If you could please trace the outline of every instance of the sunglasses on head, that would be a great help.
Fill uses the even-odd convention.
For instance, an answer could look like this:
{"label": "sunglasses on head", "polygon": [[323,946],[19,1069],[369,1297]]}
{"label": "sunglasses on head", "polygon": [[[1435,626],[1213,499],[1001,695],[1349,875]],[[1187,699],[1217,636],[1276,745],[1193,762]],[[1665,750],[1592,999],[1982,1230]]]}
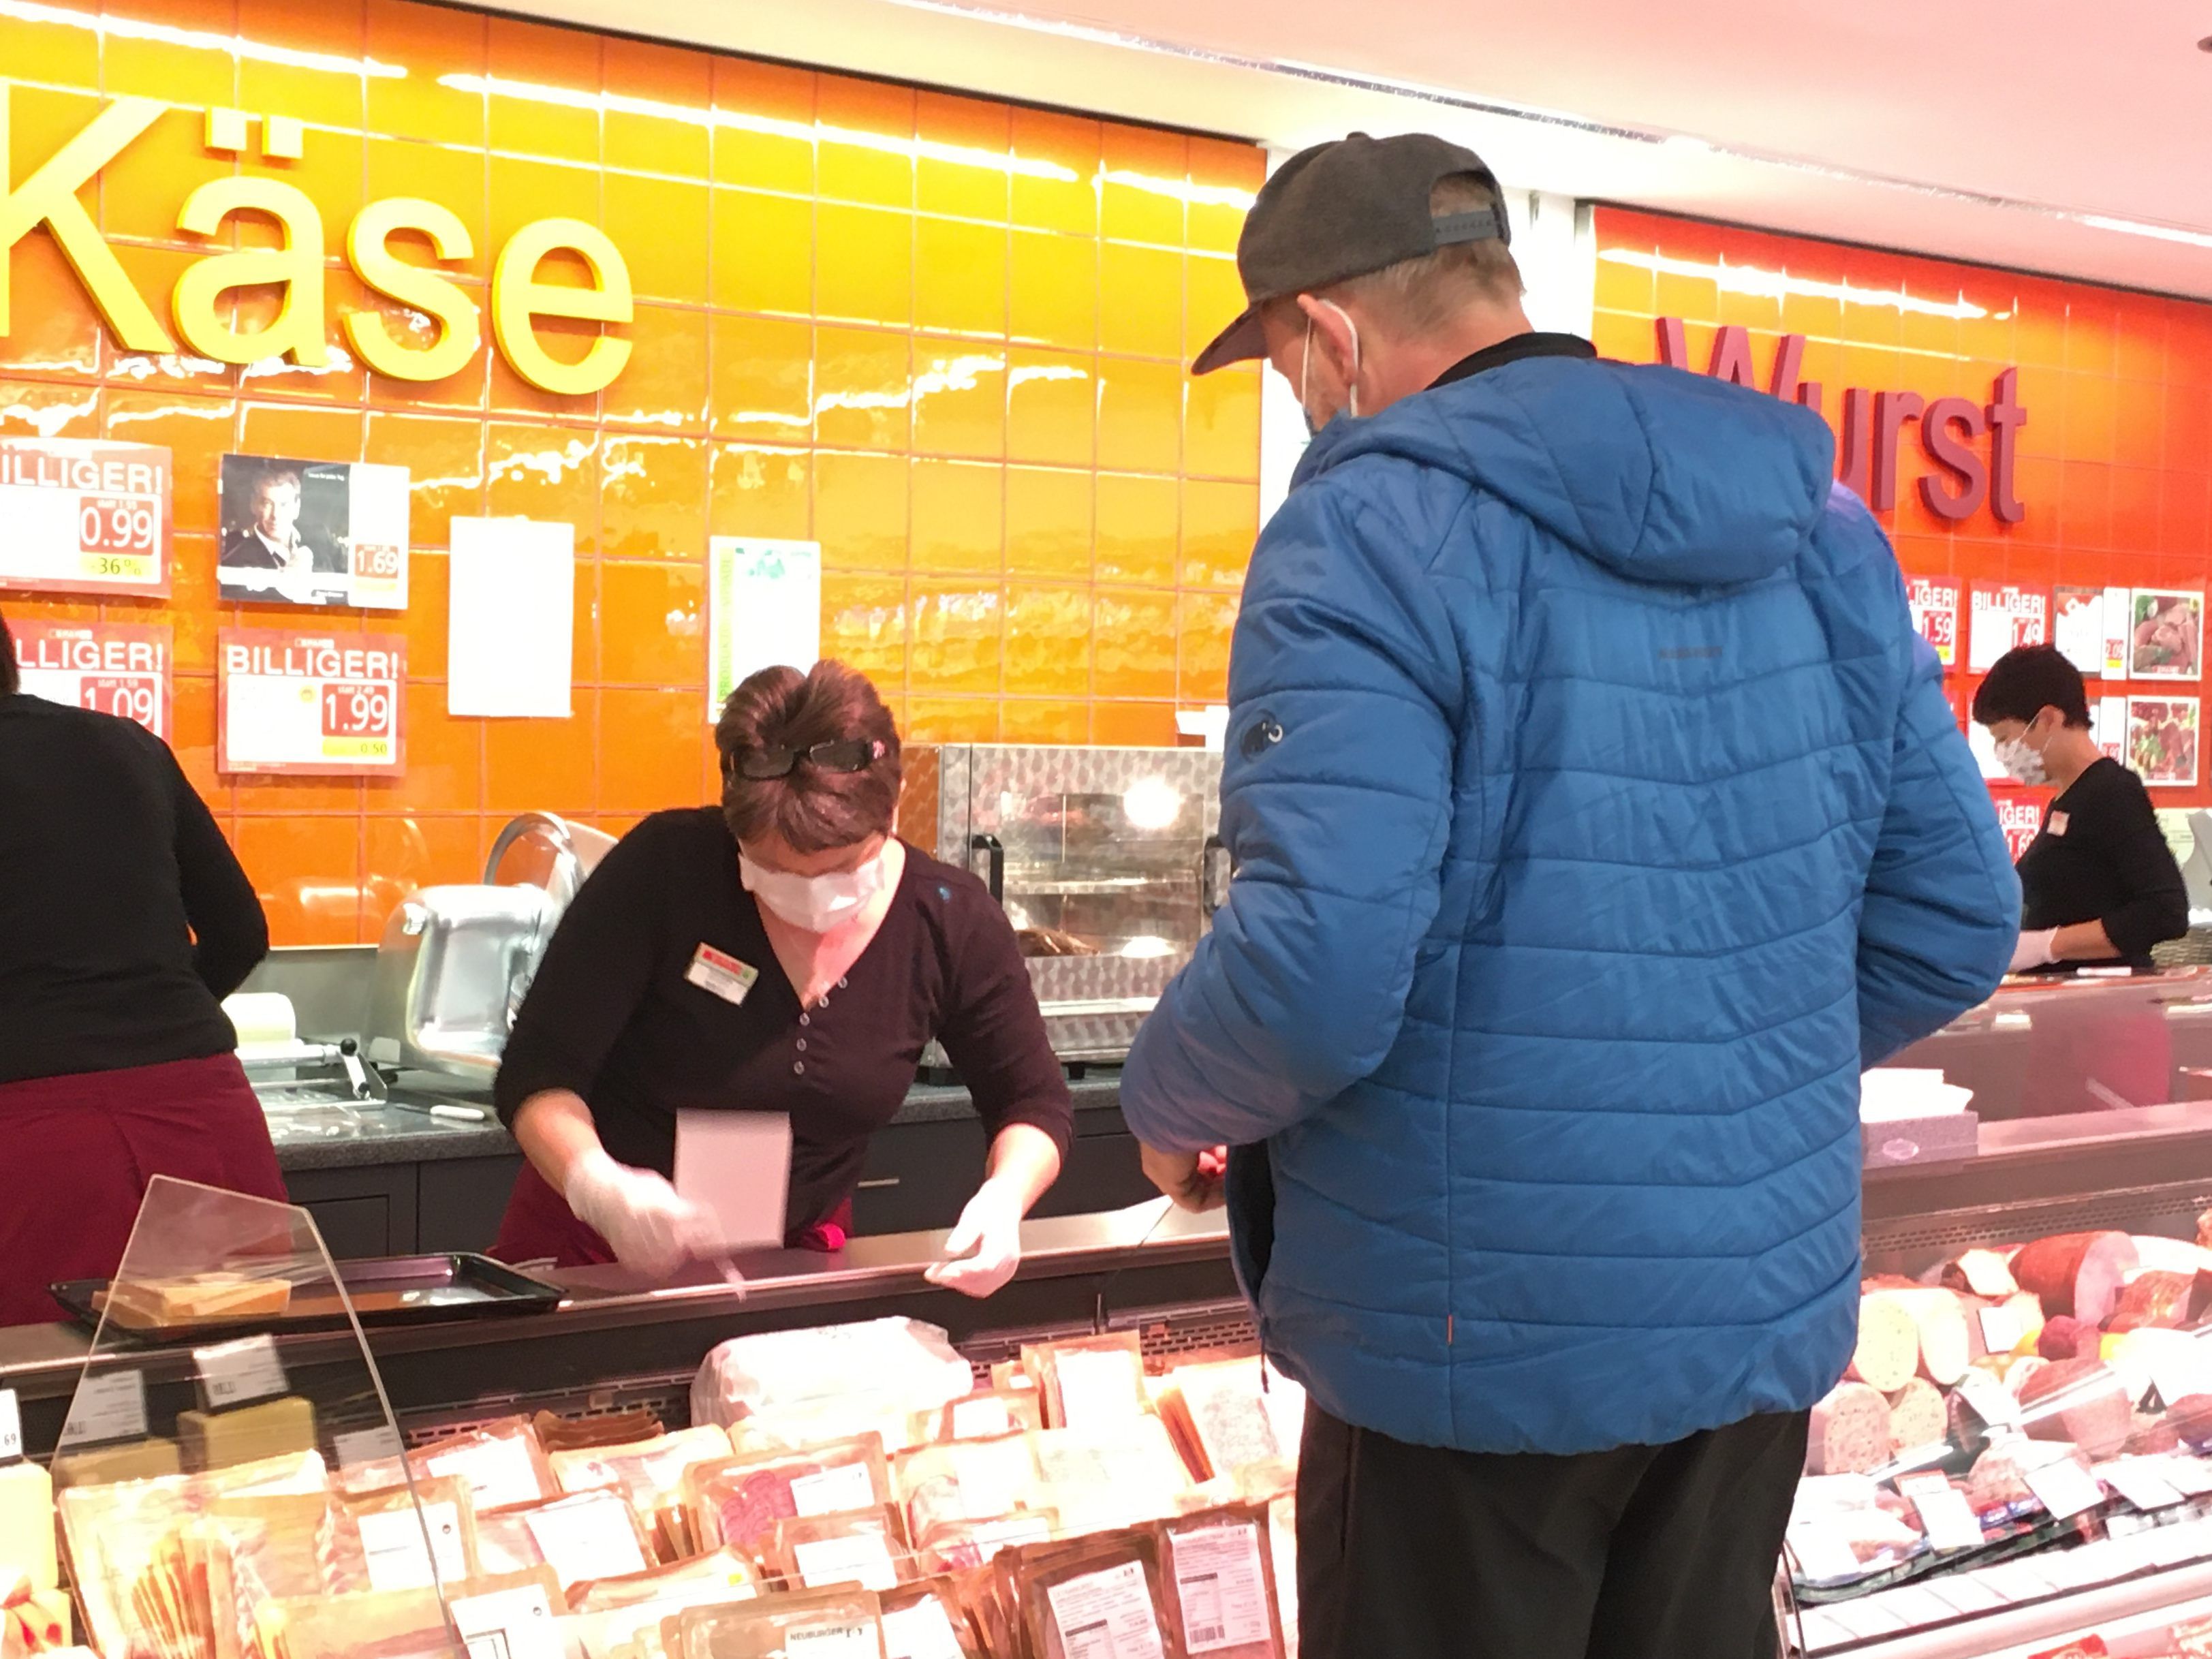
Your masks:
{"label": "sunglasses on head", "polygon": [[850,775],[865,769],[886,753],[884,744],[879,739],[857,738],[819,743],[802,749],[771,746],[745,749],[725,757],[724,772],[754,781],[787,777],[801,761],[820,771]]}

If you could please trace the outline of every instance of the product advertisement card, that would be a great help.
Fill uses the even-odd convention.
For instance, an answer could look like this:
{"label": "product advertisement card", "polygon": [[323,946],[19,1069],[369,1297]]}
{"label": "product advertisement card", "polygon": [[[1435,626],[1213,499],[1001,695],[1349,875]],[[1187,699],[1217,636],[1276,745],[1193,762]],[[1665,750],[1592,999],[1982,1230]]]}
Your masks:
{"label": "product advertisement card", "polygon": [[131,718],[167,741],[172,736],[171,665],[173,633],[169,627],[104,623],[55,623],[26,617],[12,621],[23,691],[52,702]]}
{"label": "product advertisement card", "polygon": [[404,764],[404,637],[398,635],[325,635],[276,629],[222,629],[219,637],[217,770],[222,773],[338,776],[398,775]]}
{"label": "product advertisement card", "polygon": [[410,478],[404,467],[230,454],[222,457],[220,477],[221,536],[217,587],[223,599],[324,607],[404,610],[407,602]]}
{"label": "product advertisement card", "polygon": [[2128,700],[2128,763],[2150,787],[2192,786],[2197,780],[2199,702],[2198,698],[2134,698]]}
{"label": "product advertisement card", "polygon": [[0,438],[0,520],[8,529],[0,540],[0,590],[166,596],[170,590],[171,451],[163,447],[82,440]]}

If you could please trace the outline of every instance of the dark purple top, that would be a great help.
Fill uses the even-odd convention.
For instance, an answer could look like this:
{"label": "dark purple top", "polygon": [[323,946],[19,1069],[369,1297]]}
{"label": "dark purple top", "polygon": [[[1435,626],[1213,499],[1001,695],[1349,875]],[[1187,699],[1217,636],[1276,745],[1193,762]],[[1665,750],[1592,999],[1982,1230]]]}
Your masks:
{"label": "dark purple top", "polygon": [[[667,811],[646,818],[608,853],[566,912],[514,1023],[495,1094],[504,1122],[534,1093],[569,1089],[587,1101],[605,1150],[622,1163],[671,1174],[678,1109],[753,1109],[789,1114],[793,1138],[788,1227],[795,1232],[829,1217],[854,1188],[871,1136],[901,1109],[927,1042],[935,1036],[968,1086],[988,1132],[1027,1122],[1051,1135],[1065,1154],[1072,1127],[1072,1103],[1011,924],[978,878],[908,847],[902,880],[874,939],[822,1002],[803,1012],[740,880],[736,845],[717,808]],[[741,1003],[733,1004],[685,977],[702,944],[758,970]]]}

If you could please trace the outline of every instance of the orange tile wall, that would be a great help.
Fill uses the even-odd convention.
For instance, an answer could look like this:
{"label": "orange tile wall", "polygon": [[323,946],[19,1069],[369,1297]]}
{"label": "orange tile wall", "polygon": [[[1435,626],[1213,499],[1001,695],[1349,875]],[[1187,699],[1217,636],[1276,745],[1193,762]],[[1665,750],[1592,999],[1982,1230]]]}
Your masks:
{"label": "orange tile wall", "polygon": [[[280,944],[369,939],[410,886],[476,878],[489,838],[518,809],[543,807],[619,830],[652,809],[709,798],[713,750],[702,714],[704,559],[710,533],[819,539],[824,550],[823,648],[876,676],[913,739],[1172,743],[1174,708],[1224,696],[1230,628],[1257,520],[1259,375],[1250,368],[1190,381],[1181,366],[1242,303],[1230,254],[1264,159],[1255,147],[392,0],[124,0],[46,21],[0,14],[0,56],[12,81],[12,176],[20,180],[114,94],[143,93],[177,105],[98,181],[97,220],[155,307],[199,243],[173,228],[189,189],[232,169],[281,171],[318,200],[331,252],[364,199],[420,194],[459,212],[479,250],[460,270],[481,291],[497,248],[519,224],[556,215],[599,222],[627,257],[639,298],[628,369],[596,398],[555,398],[528,387],[486,352],[453,380],[419,388],[368,374],[343,354],[337,319],[363,297],[339,260],[329,264],[333,366],[315,373],[271,362],[237,368],[118,350],[43,230],[14,252],[14,332],[0,343],[0,431],[165,443],[176,463],[174,592],[167,602],[4,599],[17,615],[170,623],[175,629],[177,748],[262,890]],[[227,450],[404,464],[414,477],[405,775],[375,782],[216,776],[214,635],[222,624],[314,625],[311,614],[216,602],[216,458]],[[568,721],[450,720],[443,688],[448,520],[486,512],[572,521],[578,555],[575,718]],[[309,129],[300,163],[232,162],[202,148],[206,105],[302,118]],[[342,613],[340,629],[393,627],[389,613]]]}
{"label": "orange tile wall", "polygon": [[[1913,483],[1929,467],[1912,428],[1899,446],[1897,508],[1880,515],[1906,574],[2028,583],[2212,589],[2212,305],[1613,208],[1597,210],[1595,341],[1606,356],[1642,362],[1657,359],[1655,318],[1685,319],[1691,368],[1706,368],[1717,326],[1739,324],[1751,331],[1753,364],[1764,386],[1778,334],[1806,336],[1802,379],[1824,383],[1824,412],[1838,424],[1846,386],[1988,401],[1993,377],[2014,366],[2028,422],[2020,434],[2017,489],[2026,516],[2008,526],[1984,508],[1955,526],[1928,513]],[[2203,684],[2091,680],[2089,695],[2206,696]],[[2212,805],[2201,752],[2198,786],[2154,790],[2159,808]],[[1899,307],[1900,297],[1966,304],[1982,315],[1929,315]],[[1954,701],[1967,699],[1979,680],[1952,669]]]}

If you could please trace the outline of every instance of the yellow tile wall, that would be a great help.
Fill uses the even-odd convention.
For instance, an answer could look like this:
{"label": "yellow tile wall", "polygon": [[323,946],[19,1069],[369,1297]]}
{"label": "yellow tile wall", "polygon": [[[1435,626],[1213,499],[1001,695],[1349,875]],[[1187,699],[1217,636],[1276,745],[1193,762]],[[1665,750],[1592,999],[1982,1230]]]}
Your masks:
{"label": "yellow tile wall", "polygon": [[[518,225],[557,214],[600,224],[626,255],[639,296],[629,368],[596,398],[556,398],[525,385],[488,350],[452,380],[420,387],[374,376],[344,354],[337,319],[363,296],[336,257],[328,268],[334,356],[327,371],[149,357],[116,348],[43,230],[14,252],[14,331],[0,343],[0,430],[167,443],[176,462],[174,592],[167,602],[0,597],[11,614],[170,623],[177,633],[176,743],[261,888],[281,944],[368,939],[409,887],[475,878],[488,839],[514,810],[540,806],[619,830],[655,807],[707,799],[714,775],[702,707],[704,555],[710,533],[818,538],[824,550],[823,647],[875,676],[913,739],[1171,743],[1173,709],[1224,696],[1229,631],[1257,518],[1259,374],[1249,367],[1191,382],[1182,366],[1241,303],[1231,253],[1264,161],[1254,146],[395,0],[119,0],[0,17],[17,180],[118,93],[144,93],[177,106],[100,177],[94,212],[130,272],[157,306],[201,243],[174,231],[175,210],[194,184],[234,171],[280,171],[318,201],[332,255],[363,200],[422,194],[456,210],[478,245],[459,275],[481,290],[496,250]],[[411,610],[325,617],[342,629],[404,629],[410,647],[406,775],[375,782],[215,775],[215,630],[312,619],[216,602],[216,459],[228,449],[406,465],[414,477]],[[491,512],[571,520],[579,551],[575,717],[568,722],[453,720],[444,714],[445,553],[451,516]],[[205,105],[300,117],[308,131],[299,163],[228,160],[202,148]]]}

